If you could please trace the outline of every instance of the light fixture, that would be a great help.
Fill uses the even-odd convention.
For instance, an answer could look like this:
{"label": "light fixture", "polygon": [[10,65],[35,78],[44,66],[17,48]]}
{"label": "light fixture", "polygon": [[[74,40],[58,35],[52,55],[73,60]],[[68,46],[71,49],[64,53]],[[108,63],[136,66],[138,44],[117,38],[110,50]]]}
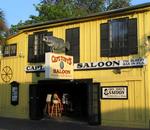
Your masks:
{"label": "light fixture", "polygon": [[19,52],[19,56],[20,58],[24,58],[23,52],[21,52],[23,51]]}
{"label": "light fixture", "polygon": [[113,68],[113,73],[117,74],[121,74],[121,69],[119,68],[115,68],[114,70]]}

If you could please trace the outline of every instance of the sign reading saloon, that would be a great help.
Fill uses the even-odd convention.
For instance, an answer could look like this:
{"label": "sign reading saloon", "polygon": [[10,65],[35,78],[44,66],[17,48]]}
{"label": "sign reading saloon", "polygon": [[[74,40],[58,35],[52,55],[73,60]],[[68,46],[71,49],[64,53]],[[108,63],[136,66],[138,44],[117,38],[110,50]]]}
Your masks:
{"label": "sign reading saloon", "polygon": [[74,70],[81,70],[96,69],[101,69],[110,68],[125,67],[140,67],[146,64],[146,59],[142,58],[136,58],[138,59],[123,60],[106,61],[105,62],[103,61],[97,62],[81,63],[74,64]]}
{"label": "sign reading saloon", "polygon": [[127,86],[121,86],[117,87],[113,86],[115,87],[102,87],[102,99],[127,99],[128,97],[128,90]]}
{"label": "sign reading saloon", "polygon": [[73,57],[71,56],[63,55],[52,53],[46,53],[46,57],[45,62],[46,60],[45,67],[45,78],[60,79],[72,79],[73,77]]}

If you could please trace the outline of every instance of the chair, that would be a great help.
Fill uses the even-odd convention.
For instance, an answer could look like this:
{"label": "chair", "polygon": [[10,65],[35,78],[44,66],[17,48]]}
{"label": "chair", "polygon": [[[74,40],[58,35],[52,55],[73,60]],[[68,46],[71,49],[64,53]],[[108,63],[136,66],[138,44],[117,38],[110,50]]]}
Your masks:
{"label": "chair", "polygon": [[51,112],[50,116],[53,117],[61,117],[62,113],[62,105],[61,101],[58,96],[57,94],[54,94],[52,102],[51,111]]}

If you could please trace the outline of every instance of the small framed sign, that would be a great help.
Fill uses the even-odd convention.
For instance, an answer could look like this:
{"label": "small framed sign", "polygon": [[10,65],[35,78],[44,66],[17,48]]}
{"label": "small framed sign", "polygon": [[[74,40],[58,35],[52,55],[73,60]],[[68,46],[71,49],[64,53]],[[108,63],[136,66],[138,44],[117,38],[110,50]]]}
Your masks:
{"label": "small framed sign", "polygon": [[11,82],[11,104],[14,105],[18,105],[19,101],[19,83],[15,81]]}
{"label": "small framed sign", "polygon": [[105,86],[101,87],[101,98],[104,99],[122,99],[120,100],[124,99],[128,99],[128,87],[126,86]]}

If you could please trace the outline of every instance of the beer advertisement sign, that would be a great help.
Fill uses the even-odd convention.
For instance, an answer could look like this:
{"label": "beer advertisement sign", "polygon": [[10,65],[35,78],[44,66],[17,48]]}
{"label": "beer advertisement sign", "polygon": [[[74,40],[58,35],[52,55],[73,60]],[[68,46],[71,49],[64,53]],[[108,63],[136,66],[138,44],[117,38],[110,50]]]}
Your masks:
{"label": "beer advertisement sign", "polygon": [[51,53],[46,53],[45,60],[46,61],[45,64],[45,78],[58,79],[73,79],[73,57],[71,56],[59,54]]}

